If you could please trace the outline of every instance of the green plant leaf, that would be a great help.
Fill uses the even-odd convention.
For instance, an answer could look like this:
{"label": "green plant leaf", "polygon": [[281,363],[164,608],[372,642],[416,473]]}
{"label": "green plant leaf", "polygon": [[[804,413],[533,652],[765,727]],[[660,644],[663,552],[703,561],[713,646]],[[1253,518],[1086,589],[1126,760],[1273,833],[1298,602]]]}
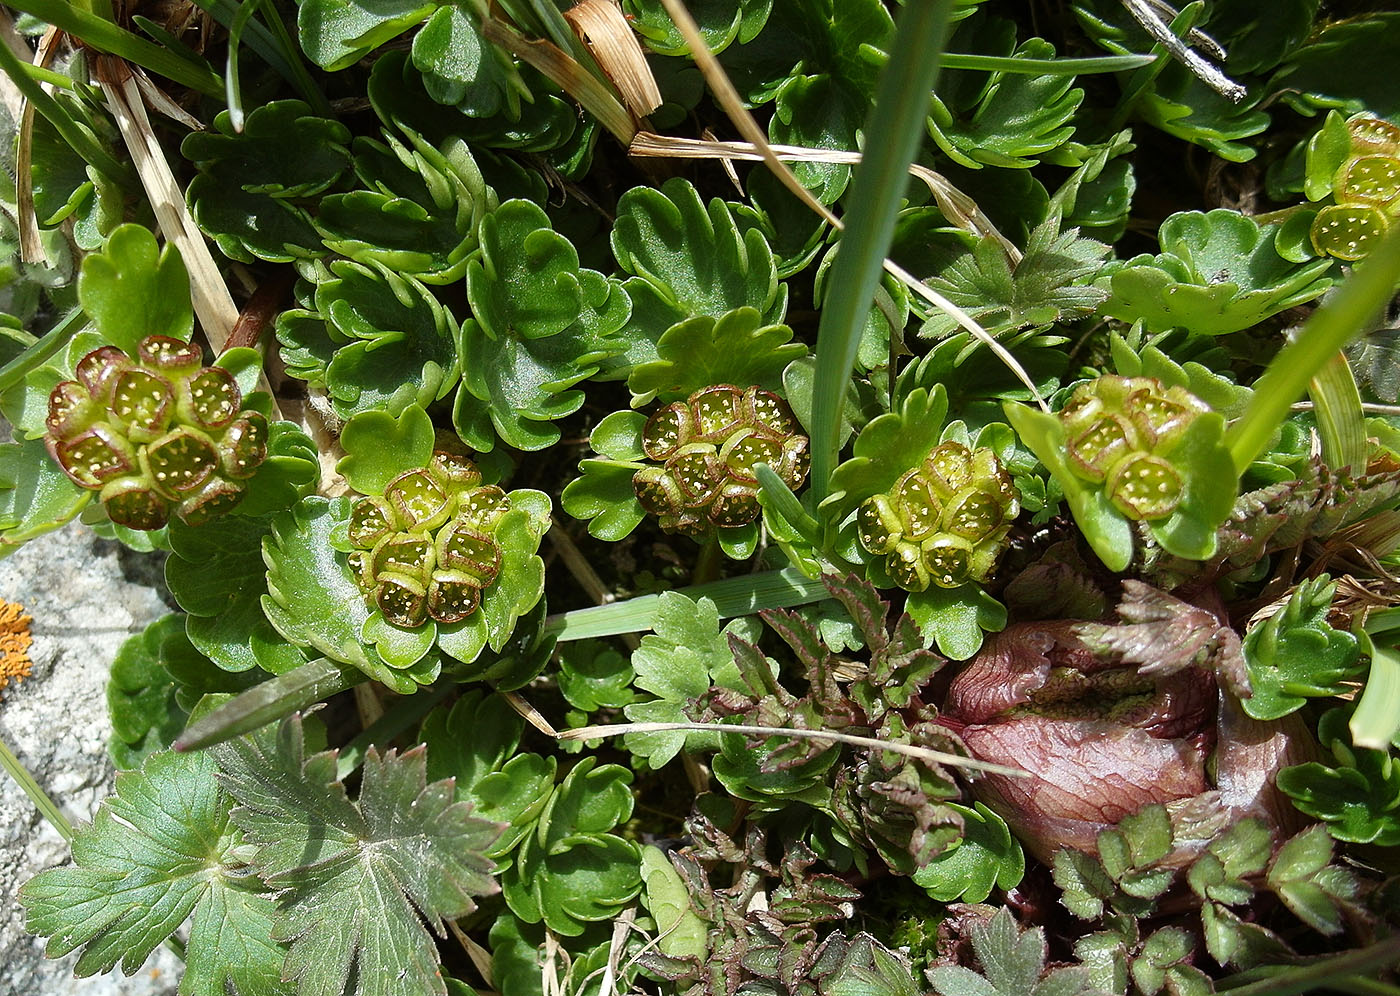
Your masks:
{"label": "green plant leaf", "polygon": [[372,647],[366,646],[359,638],[370,611],[344,556],[330,545],[334,530],[349,521],[349,498],[325,499],[314,495],[273,519],[271,530],[263,541],[263,557],[267,565],[267,594],[260,599],[265,614],[277,632],[294,645],[312,648],[333,660],[356,667],[370,677],[403,694],[416,690],[419,677],[431,681],[437,666],[431,657],[405,672],[389,667]]}
{"label": "green plant leaf", "polygon": [[1318,738],[1324,750],[1331,752],[1337,763],[1334,767],[1315,761],[1282,769],[1277,776],[1277,784],[1300,811],[1325,822],[1330,833],[1337,839],[1389,847],[1400,845],[1400,767],[1392,751],[1353,747],[1348,729],[1349,709],[1335,708],[1325,713],[1319,723]]}
{"label": "green plant leaf", "polygon": [[282,976],[297,983],[300,996],[340,996],[353,972],[360,992],[381,991],[389,981],[417,993],[446,994],[437,953],[428,927],[443,935],[444,922],[475,910],[475,897],[494,894],[493,863],[483,852],[500,833],[499,825],[471,816],[467,803],[453,803],[451,782],[426,783],[425,751],[419,747],[404,753],[367,751],[358,801],[351,803],[338,779],[333,751],[306,756],[303,727],[298,715],[255,737],[231,741],[215,749],[222,772],[221,783],[238,804],[231,815],[255,850],[252,862],[269,884],[280,891],[272,936],[289,944]]}
{"label": "green plant leaf", "polygon": [[0,444],[0,558],[6,556],[34,537],[58,528],[70,521],[87,507],[94,493],[80,488],[70,480],[48,456],[41,436],[20,443]]}
{"label": "green plant leaf", "polygon": [[484,778],[503,767],[516,751],[523,728],[523,719],[502,698],[479,689],[470,689],[449,708],[441,706],[426,717],[419,731],[419,740],[427,747],[427,777],[435,781],[453,777],[457,799],[475,799],[475,787]]}
{"label": "green plant leaf", "polygon": [[19,898],[27,913],[27,929],[51,937],[46,954],[55,958],[83,945],[75,971],[80,977],[107,971],[120,962],[126,975],[135,974],[152,950],[193,914],[181,994],[223,992],[230,985],[238,992],[290,996],[294,988],[281,981],[282,948],[271,939],[273,902],[238,879],[237,834],[229,819],[229,800],[215,781],[216,766],[212,754],[151,754],[139,770],[118,773],[115,795],[104,802],[94,819],[73,841],[73,865],[44,871],[20,888]]}
{"label": "green plant leaf", "polygon": [[216,243],[226,257],[248,264],[260,260],[277,263],[312,260],[329,254],[309,214],[298,206],[264,193],[249,193],[235,187],[231,188],[201,174],[190,182],[186,195],[190,210],[201,231]]}
{"label": "green plant leaf", "polygon": [[462,322],[459,343],[465,377],[454,407],[453,421],[462,437],[477,450],[490,451],[497,436],[518,449],[537,450],[554,444],[561,436],[552,421],[573,413],[584,403],[583,391],[568,389],[597,372],[599,364],[622,349],[614,337],[628,319],[628,300],[618,284],[598,272],[580,267],[576,250],[567,239],[554,231],[542,209],[530,201],[516,200],[506,202],[482,222],[482,250],[466,271],[467,294],[476,318]]}
{"label": "green plant leaf", "polygon": [[1020,930],[1009,908],[1001,908],[988,920],[971,924],[968,931],[977,960],[983,969],[981,975],[957,965],[938,966],[928,970],[928,977],[936,992],[946,996],[1072,996],[1091,991],[1088,969],[1079,966],[1055,968],[1047,973],[1045,964],[1047,949],[1043,928]]}
{"label": "green plant leaf", "polygon": [[744,307],[726,313],[717,319],[704,315],[681,321],[663,333],[657,344],[657,360],[635,366],[627,380],[634,408],[658,400],[664,403],[684,399],[700,388],[728,383],[744,388],[755,384],[771,390],[781,388],[782,372],[791,361],[807,354],[804,343],[791,342],[793,331],[785,325],[760,325],[761,317],[755,309]]}
{"label": "green plant leaf", "polygon": [[[744,689],[728,641],[730,633],[753,635],[754,621],[736,620],[721,630],[716,605],[706,597],[695,601],[675,591],[660,594],[652,624],[653,632],[643,637],[632,657],[636,687],[656,697],[627,706],[623,713],[634,722],[686,722],[686,708],[716,685],[734,689]],[[630,733],[623,739],[627,749],[654,769],[662,766],[683,748],[691,752],[717,749],[720,740],[716,733],[675,731],[655,733]]]}
{"label": "green plant leaf", "polygon": [[995,888],[1007,890],[1019,883],[1025,871],[1025,857],[1020,847],[1001,818],[978,802],[971,808],[948,802],[949,807],[962,816],[964,823],[964,834],[960,842],[914,872],[913,881],[941,903],[959,900],[972,903],[983,902]]}
{"label": "green plant leaf", "polygon": [[308,0],[300,5],[297,22],[298,35],[303,50],[310,59],[323,69],[333,71],[349,68],[370,52],[421,22],[437,8],[437,3],[418,0],[390,0],[386,2],[358,2],[354,0]]}
{"label": "green plant leaf", "polygon": [[193,313],[187,271],[173,243],[159,249],[153,233],[139,225],[125,224],[113,231],[103,251],[85,258],[78,284],[78,299],[105,341],[134,356],[138,341],[149,335],[158,334],[188,341],[193,331]]}
{"label": "green plant leaf", "polygon": [[[702,37],[710,51],[717,55],[735,41],[748,42],[762,30],[773,4],[773,0],[738,0],[738,2],[720,2],[697,4],[692,12]],[[661,3],[656,0],[626,0],[624,6],[629,22],[653,52],[668,56],[690,55],[690,48]]]}
{"label": "green plant leaf", "polygon": [[1344,679],[1358,675],[1359,646],[1353,634],[1332,628],[1326,621],[1336,587],[1325,574],[1301,583],[1281,609],[1249,630],[1242,643],[1253,695],[1241,701],[1245,712],[1256,719],[1275,720],[1300,708],[1308,698],[1341,694]]}
{"label": "green plant leaf", "polygon": [[1209,212],[1181,212],[1163,221],[1159,235],[1162,252],[1156,256],[1135,257],[1110,277],[1111,295],[1103,307],[1104,314],[1129,322],[1141,320],[1154,332],[1183,327],[1195,334],[1217,335],[1246,329],[1279,312],[1321,296],[1332,281],[1326,274],[1332,263],[1327,258],[1296,265],[1278,255],[1269,229],[1236,212],[1220,209]]}
{"label": "green plant leaf", "polygon": [[[315,115],[308,104],[300,100],[277,100],[255,108],[242,124],[241,131],[234,128],[228,110],[222,111],[214,118],[214,130],[190,133],[181,144],[181,152],[212,182],[224,188],[235,187],[251,194],[264,194],[279,198],[304,197],[320,193],[332,185],[352,163],[348,147],[351,132],[342,123]],[[287,156],[288,148],[296,148],[296,156]]]}
{"label": "green plant leaf", "polygon": [[1345,923],[1340,914],[1356,903],[1360,892],[1360,882],[1355,873],[1341,866],[1332,864],[1334,843],[1325,826],[1315,824],[1281,845],[1271,862],[1266,880],[1268,887],[1278,895],[1293,913],[1314,929],[1324,934],[1335,935],[1344,931]]}
{"label": "green plant leaf", "polygon": [[702,963],[708,954],[707,928],[704,922],[694,911],[685,881],[660,849],[648,844],[641,851],[641,872],[644,888],[644,902],[656,922],[660,933],[659,948],[663,954],[673,958],[693,958]]}
{"label": "green plant leaf", "polygon": [[448,394],[457,383],[459,371],[454,322],[449,312],[414,278],[344,260],[330,263],[331,277],[316,284],[315,305],[329,326],[324,335],[333,342],[346,341],[327,362],[323,376],[337,414],[346,420],[368,410],[381,410],[396,415],[413,403],[425,408]]}
{"label": "green plant leaf", "polygon": [[906,396],[898,408],[874,419],[864,427],[854,443],[852,457],[838,466],[832,475],[828,497],[821,505],[830,522],[839,523],[866,498],[889,490],[903,473],[918,465],[938,443],[947,412],[946,392],[940,384],[931,390],[915,389]]}
{"label": "green plant leaf", "polygon": [[167,662],[178,656],[188,662],[209,665],[184,636],[184,617],[171,613],[151,623],[144,631],[129,638],[120,646],[112,663],[106,690],[108,713],[114,731],[108,749],[119,769],[138,768],[146,757],[169,746],[185,725],[187,714],[176,702],[175,687]]}
{"label": "green plant leaf", "polygon": [[408,470],[426,466],[433,453],[435,435],[432,422],[420,406],[412,403],[396,414],[380,411],[365,411],[351,418],[342,431],[340,442],[347,455],[337,463],[337,472],[343,475],[352,488],[364,495],[380,495],[391,480]]}
{"label": "green plant leaf", "polygon": [[969,583],[948,590],[933,584],[923,592],[910,592],[905,609],[926,635],[946,657],[956,660],[967,660],[981,648],[984,632],[998,632],[1006,626],[1007,614],[1005,607],[977,584]]}
{"label": "green plant leaf", "polygon": [[235,509],[237,515],[247,517],[264,517],[291,507],[315,490],[320,480],[319,454],[314,442],[292,422],[276,421],[269,425],[268,454],[247,486],[243,499]]}

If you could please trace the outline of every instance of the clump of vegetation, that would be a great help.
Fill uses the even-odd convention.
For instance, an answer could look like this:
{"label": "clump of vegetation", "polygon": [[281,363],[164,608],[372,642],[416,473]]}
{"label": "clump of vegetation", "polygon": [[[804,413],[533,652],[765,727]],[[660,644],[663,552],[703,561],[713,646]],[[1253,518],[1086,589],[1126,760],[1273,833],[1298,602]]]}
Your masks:
{"label": "clump of vegetation", "polygon": [[20,889],[27,927],[86,973],[138,969],[156,946],[183,932],[182,994],[525,996],[941,996],[1399,991],[1394,877],[1400,822],[1400,354],[1389,309],[1400,283],[1400,88],[1389,70],[1400,13],[1308,0],[1167,4],[1081,0],[1056,10],[989,2],[718,0],[687,12],[674,0],[418,3],[280,0],[116,7],[16,0],[18,37],[39,38],[33,65],[0,44],[0,69],[29,110],[14,122],[17,174],[0,214],[0,406],[14,437],[0,448],[0,555],[75,520],[164,562],[175,611],[127,641],[109,672],[116,787],[60,866]]}

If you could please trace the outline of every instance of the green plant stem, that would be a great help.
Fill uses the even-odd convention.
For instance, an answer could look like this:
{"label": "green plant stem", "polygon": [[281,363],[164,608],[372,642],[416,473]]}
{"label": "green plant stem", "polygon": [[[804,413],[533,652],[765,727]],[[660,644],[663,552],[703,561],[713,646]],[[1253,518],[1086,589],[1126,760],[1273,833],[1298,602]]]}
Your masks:
{"label": "green plant stem", "polygon": [[868,142],[862,163],[855,170],[844,232],[828,285],[832,288],[823,305],[818,334],[812,404],[813,417],[811,486],[818,503],[827,496],[838,452],[841,408],[862,332],[879,282],[907,180],[906,175],[922,139],[929,97],[937,77],[946,31],[950,4],[946,0],[926,1],[904,6],[899,16],[892,56],[881,75],[875,103],[864,134],[881,138]]}
{"label": "green plant stem", "polygon": [[214,98],[223,98],[223,79],[210,67],[206,72],[195,68],[187,60],[65,0],[11,0],[9,6],[16,10],[28,13],[80,39],[92,47],[123,58],[166,78]]}
{"label": "green plant stem", "polygon": [[1161,57],[1153,54],[1131,54],[1112,56],[1074,58],[1040,59],[955,53],[948,52],[942,55],[942,67],[951,70],[977,70],[1032,75],[1083,75],[1118,72],[1138,69],[1150,65]]}
{"label": "green plant stem", "polygon": [[1227,986],[1228,978],[1217,985],[1218,991],[1235,996],[1290,996],[1329,986],[1338,978],[1373,975],[1400,962],[1400,934],[1366,947],[1319,959],[1302,966],[1286,966],[1279,972],[1233,988]]}
{"label": "green plant stem", "polygon": [[34,109],[50,123],[64,140],[79,156],[109,179],[128,191],[134,191],[136,187],[132,173],[101,147],[96,137],[86,126],[72,118],[30,73],[23,62],[6,45],[0,44],[0,70],[6,74]]}
{"label": "green plant stem", "polygon": [[52,799],[38,784],[29,772],[14,754],[4,740],[0,738],[0,764],[25,793],[44,817],[65,840],[71,842],[74,836],[73,827]]}
{"label": "green plant stem", "polygon": [[1352,994],[1352,996],[1400,996],[1400,987],[1360,976],[1334,980],[1328,984],[1328,988],[1341,993]]}
{"label": "green plant stem", "polygon": [[718,538],[714,536],[710,536],[702,543],[691,574],[691,582],[694,587],[715,581],[719,575],[722,553]]}
{"label": "green plant stem", "polygon": [[1400,229],[1391,232],[1365,262],[1355,268],[1350,278],[1308,319],[1297,338],[1277,354],[1257,382],[1246,412],[1227,430],[1226,440],[1238,473],[1242,474],[1266,447],[1291,406],[1302,395],[1317,372],[1352,339],[1367,330],[1389,300],[1400,277]]}

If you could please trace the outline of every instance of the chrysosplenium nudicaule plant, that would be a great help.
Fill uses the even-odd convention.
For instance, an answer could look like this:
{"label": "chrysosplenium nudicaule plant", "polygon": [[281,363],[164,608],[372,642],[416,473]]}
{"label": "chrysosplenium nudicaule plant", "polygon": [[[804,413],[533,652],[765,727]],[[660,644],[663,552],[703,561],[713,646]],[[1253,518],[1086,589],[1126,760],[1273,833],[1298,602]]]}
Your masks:
{"label": "chrysosplenium nudicaule plant", "polygon": [[1319,254],[1328,254],[1347,261],[1354,261],[1365,257],[1376,246],[1400,213],[1400,129],[1390,122],[1367,115],[1358,115],[1347,122],[1349,152],[1332,177],[1331,192],[1335,203],[1322,208],[1313,220],[1310,233],[1313,246]]}
{"label": "chrysosplenium nudicaule plant", "polygon": [[1182,387],[1165,387],[1154,378],[1107,375],[1079,387],[1059,414],[1065,430],[1069,469],[1084,482],[1102,488],[1113,505],[1128,519],[1150,521],[1166,518],[1179,506],[1186,486],[1179,468],[1161,453],[1172,448],[1193,420],[1210,409]]}
{"label": "chrysosplenium nudicaule plant", "polygon": [[774,393],[754,386],[744,390],[732,385],[716,385],[693,392],[684,402],[675,402],[653,413],[644,427],[642,441],[646,456],[662,465],[638,470],[633,479],[634,492],[643,509],[659,517],[663,531],[702,536],[715,527],[738,527],[753,522],[759,515],[757,465],[765,462],[790,488],[799,488],[807,476],[809,439],[798,432],[797,423],[786,403]]}
{"label": "chrysosplenium nudicaule plant", "polygon": [[1019,511],[1019,500],[1010,476],[991,449],[983,447],[972,450],[957,441],[946,441],[935,447],[918,467],[903,474],[888,493],[873,496],[862,503],[857,514],[860,544],[870,553],[886,555],[886,566],[892,578],[905,590],[924,591],[932,584],[953,589],[965,583],[986,581],[1005,545],[1010,526]]}
{"label": "chrysosplenium nudicaule plant", "polygon": [[348,560],[362,589],[388,622],[401,627],[418,627],[431,618],[447,625],[470,617],[480,606],[481,592],[495,581],[500,569],[501,552],[494,538],[494,527],[511,506],[502,488],[481,484],[481,474],[468,458],[437,450],[429,466],[400,474],[386,486],[383,496],[364,496],[353,505],[348,535],[355,548]]}
{"label": "chrysosplenium nudicaule plant", "polygon": [[204,367],[199,347],[172,337],[153,335],[140,340],[135,359],[111,345],[88,352],[75,367],[76,380],[60,382],[50,393],[45,442],[49,453],[73,482],[98,493],[112,521],[135,530],[154,530],[166,525],[172,513],[194,526],[239,504],[249,479],[267,456],[268,423],[259,412],[241,409],[242,395],[231,373],[217,366]]}

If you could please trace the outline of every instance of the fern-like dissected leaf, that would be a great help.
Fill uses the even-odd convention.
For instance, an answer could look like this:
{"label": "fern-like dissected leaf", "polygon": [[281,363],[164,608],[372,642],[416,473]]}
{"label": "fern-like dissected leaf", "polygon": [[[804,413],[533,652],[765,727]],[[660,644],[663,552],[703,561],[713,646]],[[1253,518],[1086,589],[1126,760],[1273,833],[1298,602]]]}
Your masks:
{"label": "fern-like dissected leaf", "polygon": [[530,201],[513,199],[485,219],[481,227],[482,252],[467,269],[467,293],[475,318],[462,323],[459,339],[465,378],[454,407],[454,423],[462,437],[481,452],[493,449],[497,435],[508,444],[524,450],[539,450],[559,441],[560,432],[551,422],[574,412],[584,403],[583,391],[568,389],[597,372],[601,363],[622,349],[616,335],[628,318],[629,305],[620,285],[599,273],[579,266],[576,250],[565,237],[554,232],[544,211]]}
{"label": "fern-like dissected leaf", "polygon": [[982,969],[980,973],[958,965],[944,965],[929,969],[928,976],[936,991],[943,996],[1069,996],[1093,991],[1088,970],[1080,966],[1046,969],[1047,945],[1042,928],[1020,929],[1009,908],[1002,908],[988,920],[972,924],[968,929],[973,951]]}
{"label": "fern-like dissected leaf", "polygon": [[483,853],[500,833],[500,825],[473,817],[467,803],[454,803],[451,781],[426,783],[424,748],[404,752],[368,750],[359,798],[352,804],[337,776],[333,751],[307,756],[301,719],[295,716],[253,738],[232,741],[216,748],[223,785],[238,803],[231,816],[256,850],[252,863],[280,895],[272,936],[290,944],[282,975],[296,982],[300,996],[341,996],[352,979],[354,996],[387,996],[404,992],[446,994],[436,950],[428,928],[444,934],[444,922],[475,910],[475,897],[496,893],[492,861]]}
{"label": "fern-like dissected leaf", "polygon": [[46,953],[54,958],[83,945],[75,973],[85,976],[109,970],[119,962],[127,975],[135,974],[150,953],[192,915],[195,921],[186,947],[186,971],[179,990],[182,996],[231,991],[243,996],[290,996],[293,988],[281,981],[282,949],[271,939],[273,902],[258,889],[248,889],[244,863],[234,854],[240,839],[229,818],[230,801],[215,781],[216,762],[209,752],[182,754],[163,752],[150,756],[139,770],[119,773],[115,795],[103,804],[93,822],[73,840],[73,865],[42,872],[22,887],[18,897],[27,910],[27,929],[51,937]]}

